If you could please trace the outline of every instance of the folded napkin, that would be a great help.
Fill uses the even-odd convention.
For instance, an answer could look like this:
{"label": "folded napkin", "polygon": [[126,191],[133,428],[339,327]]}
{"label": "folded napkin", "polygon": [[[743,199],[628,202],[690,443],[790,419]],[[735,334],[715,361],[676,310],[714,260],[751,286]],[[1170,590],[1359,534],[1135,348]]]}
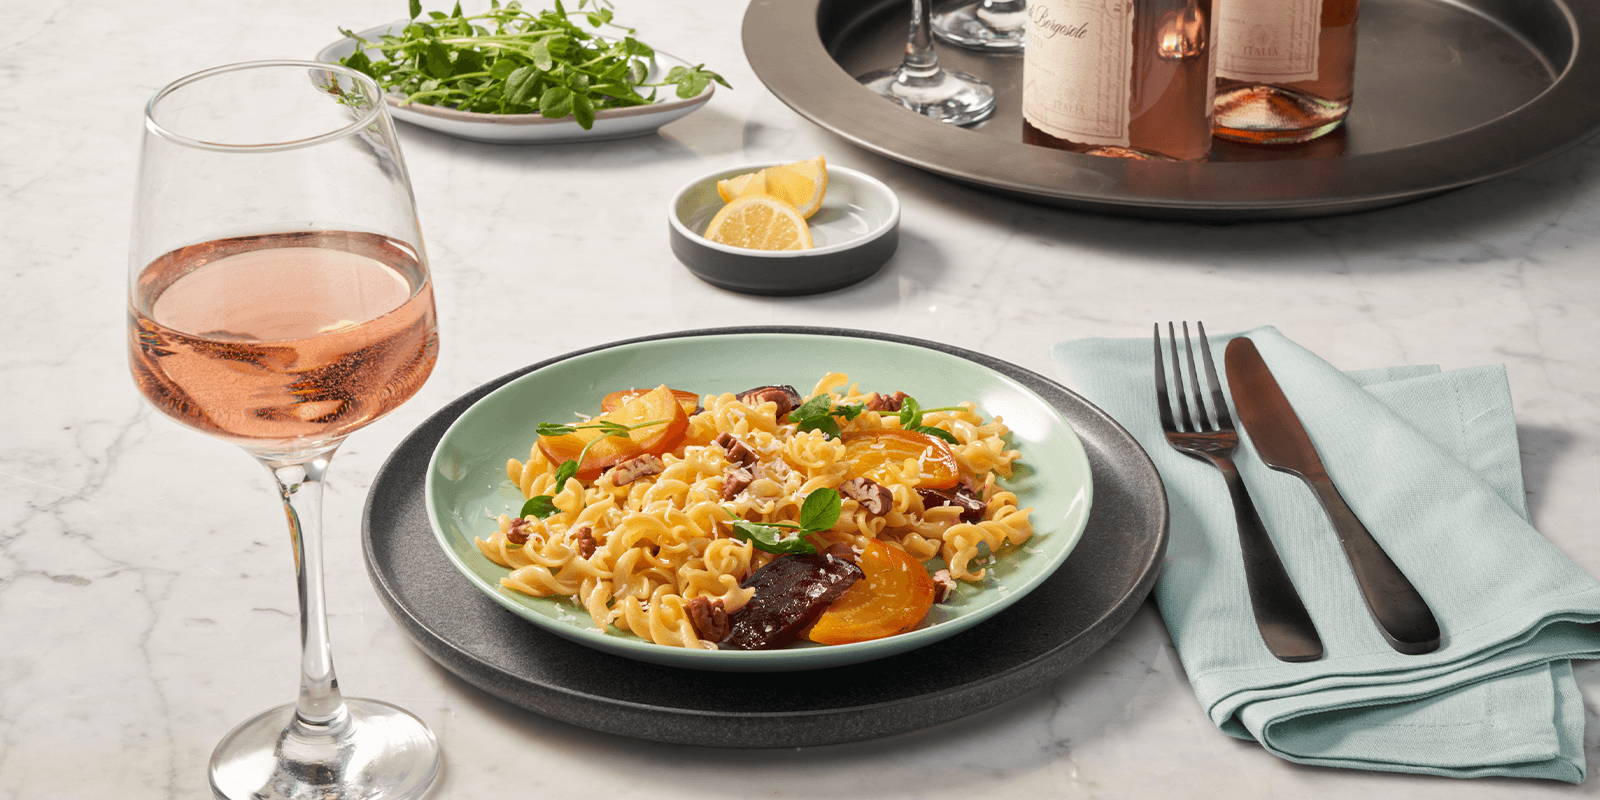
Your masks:
{"label": "folded napkin", "polygon": [[[1230,735],[1255,740],[1277,756],[1306,764],[1463,777],[1506,776],[1584,781],[1583,706],[1569,660],[1600,657],[1600,585],[1545,540],[1528,522],[1509,390],[1501,367],[1441,371],[1427,366],[1343,374],[1270,327],[1249,332],[1310,434],[1342,495],[1431,606],[1444,633],[1440,650],[1421,656],[1403,656],[1386,645],[1363,603],[1333,529],[1301,480],[1266,467],[1247,443],[1235,455],[1245,482],[1325,644],[1321,661],[1297,664],[1279,662],[1262,645],[1249,607],[1234,518],[1222,479],[1213,467],[1176,452],[1164,441],[1157,417],[1150,339],[1087,340],[1060,344],[1054,354],[1070,375],[1070,385],[1119,420],[1149,452],[1164,479],[1171,507],[1169,555],[1155,592],[1157,604],[1199,700],[1215,724]],[[1220,372],[1228,336],[1211,340]]]}

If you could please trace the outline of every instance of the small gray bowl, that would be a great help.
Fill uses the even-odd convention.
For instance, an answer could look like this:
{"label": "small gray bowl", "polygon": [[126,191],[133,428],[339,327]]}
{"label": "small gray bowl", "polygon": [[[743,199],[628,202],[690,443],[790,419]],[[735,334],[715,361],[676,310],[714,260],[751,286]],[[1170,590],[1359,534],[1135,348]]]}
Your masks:
{"label": "small gray bowl", "polygon": [[672,251],[700,279],[730,291],[763,295],[797,295],[824,292],[857,283],[878,272],[897,249],[900,208],[898,197],[886,184],[860,171],[844,167],[828,166],[829,183],[823,206],[808,220],[815,246],[810,250],[768,251],[745,249],[713,242],[700,235],[724,204],[716,190],[717,181],[774,165],[769,163],[727,169],[697,179],[676,192],[668,207]]}

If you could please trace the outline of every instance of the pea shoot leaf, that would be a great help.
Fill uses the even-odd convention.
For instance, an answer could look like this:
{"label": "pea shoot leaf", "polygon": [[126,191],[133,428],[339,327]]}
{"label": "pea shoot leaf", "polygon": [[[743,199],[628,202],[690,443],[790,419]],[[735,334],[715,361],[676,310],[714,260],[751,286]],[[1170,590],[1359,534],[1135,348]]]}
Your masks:
{"label": "pea shoot leaf", "polygon": [[637,38],[633,29],[617,24],[609,0],[579,0],[575,14],[553,0],[550,10],[533,11],[516,2],[491,1],[486,12],[467,15],[456,2],[449,14],[438,11],[424,13],[420,0],[408,0],[409,22],[401,32],[369,41],[343,28],[339,32],[357,43],[352,53],[340,62],[374,78],[385,90],[402,98],[402,103],[416,103],[490,114],[539,114],[551,118],[571,118],[586,130],[592,127],[599,111],[658,103],[659,90],[672,86],[680,98],[697,96],[712,82],[728,85],[724,77],[700,65],[675,67],[659,78],[650,78],[657,52]]}
{"label": "pea shoot leaf", "polygon": [[777,527],[740,520],[732,523],[733,534],[739,538],[750,541],[756,548],[776,554],[808,554],[816,552],[816,548],[807,541],[803,533],[786,531]]}
{"label": "pea shoot leaf", "polygon": [[928,425],[919,425],[911,429],[911,430],[941,439],[951,444],[960,444],[960,441],[954,435],[949,432],[934,426]]}

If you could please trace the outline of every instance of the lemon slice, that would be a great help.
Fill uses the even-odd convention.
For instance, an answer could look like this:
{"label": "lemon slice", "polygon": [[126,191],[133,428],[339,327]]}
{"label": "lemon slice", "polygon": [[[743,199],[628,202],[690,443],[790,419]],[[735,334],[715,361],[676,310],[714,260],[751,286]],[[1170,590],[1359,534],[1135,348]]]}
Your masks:
{"label": "lemon slice", "polygon": [[767,194],[765,170],[744,174],[718,181],[717,186],[718,194],[725,203],[730,202],[739,197],[748,195]]}
{"label": "lemon slice", "polygon": [[814,246],[808,225],[796,209],[784,200],[768,195],[757,195],[739,197],[730,202],[713,217],[705,233],[706,239],[731,246],[760,250],[798,250],[809,249]]}
{"label": "lemon slice", "polygon": [[810,218],[821,208],[828,184],[828,176],[824,156],[819,156],[809,160],[767,168],[765,172],[766,193],[773,195],[793,205],[803,217]]}

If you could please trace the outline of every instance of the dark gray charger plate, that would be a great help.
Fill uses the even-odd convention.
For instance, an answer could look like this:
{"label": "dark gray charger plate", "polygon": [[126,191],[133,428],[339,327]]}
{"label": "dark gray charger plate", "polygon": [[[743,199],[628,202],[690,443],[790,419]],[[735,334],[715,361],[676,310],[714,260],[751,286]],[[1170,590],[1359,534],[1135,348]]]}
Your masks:
{"label": "dark gray charger plate", "polygon": [[[570,353],[495,379],[445,406],[409,435],[381,468],[368,495],[361,532],[369,574],[388,611],[425,653],[471,684],[513,704],[581,727],[664,742],[729,747],[780,747],[839,743],[918,729],[973,713],[1039,686],[1096,651],[1126,624],[1153,586],[1165,550],[1168,514],[1164,488],[1148,456],[1120,425],[1084,399],[1044,377],[986,355],[921,340],[871,332],[799,327],[749,327],[695,330],[634,339]],[[1094,477],[1094,501],[1083,539],[1056,574],[1007,611],[963,634],[904,655],[853,666],[807,672],[795,687],[775,691],[771,674],[710,673],[656,666],[601,653],[539,630],[487,599],[454,569],[436,543],[424,508],[423,481],[432,450],[449,425],[475,401],[516,376],[583,353],[637,341],[745,332],[789,332],[879,339],[926,347],[964,357],[1016,379],[1061,410],[1083,441]]]}
{"label": "dark gray charger plate", "polygon": [[943,63],[982,76],[997,87],[998,107],[992,119],[966,130],[920,118],[860,87],[851,76],[895,64],[903,52],[909,15],[907,0],[751,0],[744,21],[744,52],[758,76],[779,98],[806,118],[866,149],[928,171],[990,190],[1047,203],[1150,217],[1231,220],[1313,216],[1369,209],[1411,200],[1496,177],[1546,158],[1600,131],[1600,4],[1589,0],[1361,0],[1355,103],[1346,127],[1307,145],[1272,147],[1217,142],[1208,162],[1138,162],[1073,154],[1022,143],[1020,104],[1023,59],[938,47]]}

